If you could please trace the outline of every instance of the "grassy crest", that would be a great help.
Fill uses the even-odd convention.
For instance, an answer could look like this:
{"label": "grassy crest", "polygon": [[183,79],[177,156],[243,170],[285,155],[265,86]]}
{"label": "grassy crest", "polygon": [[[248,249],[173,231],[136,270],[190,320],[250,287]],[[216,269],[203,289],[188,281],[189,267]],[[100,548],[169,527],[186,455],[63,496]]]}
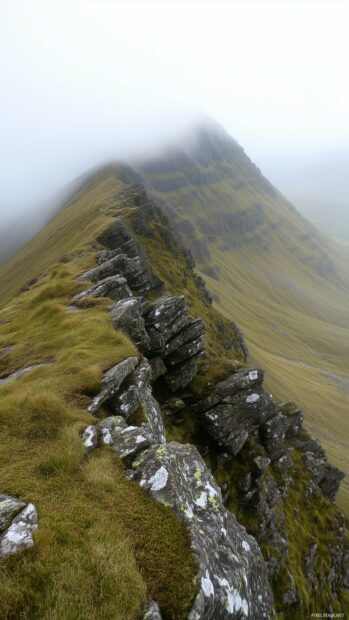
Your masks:
{"label": "grassy crest", "polygon": [[[119,192],[121,184],[113,174],[103,174],[98,183],[76,199],[30,244],[6,267],[2,277],[7,279],[12,274],[8,295],[23,287],[27,289],[1,308],[0,349],[8,352],[0,360],[0,377],[31,364],[42,364],[14,381],[9,381],[0,386],[0,486],[1,492],[18,496],[35,504],[40,515],[35,548],[8,559],[0,568],[0,617],[6,619],[24,618],[58,620],[109,618],[123,620],[138,618],[148,597],[153,596],[163,608],[165,618],[185,618],[195,589],[194,578],[197,569],[190,553],[187,533],[168,508],[155,502],[136,483],[126,480],[122,464],[116,454],[109,448],[97,449],[88,459],[84,454],[79,432],[94,420],[85,410],[92,395],[98,391],[103,371],[128,356],[138,354],[133,345],[124,335],[112,329],[106,300],[95,300],[80,312],[72,312],[67,306],[72,295],[84,287],[74,281],[78,274],[94,264],[90,240],[109,222],[107,198]],[[27,279],[33,276],[37,279],[25,286]]]}

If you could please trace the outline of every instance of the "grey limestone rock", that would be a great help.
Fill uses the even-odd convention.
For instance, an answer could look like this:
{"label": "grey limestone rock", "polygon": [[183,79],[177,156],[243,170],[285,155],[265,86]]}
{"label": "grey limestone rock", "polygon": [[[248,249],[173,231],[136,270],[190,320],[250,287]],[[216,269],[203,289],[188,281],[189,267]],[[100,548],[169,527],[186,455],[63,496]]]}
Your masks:
{"label": "grey limestone rock", "polygon": [[0,495],[0,533],[9,525],[11,521],[25,506],[25,502],[15,497],[10,496],[6,495]]}
{"label": "grey limestone rock", "polygon": [[202,420],[208,431],[220,446],[225,446],[234,456],[239,452],[249,436],[253,432],[270,417],[274,415],[274,406],[268,394],[262,388],[257,388],[253,390],[241,390],[228,398],[229,402],[222,402],[214,407],[202,413]]}
{"label": "grey limestone rock", "polygon": [[98,435],[97,431],[96,426],[92,425],[88,425],[84,430],[82,434],[82,438],[83,444],[85,447],[86,454],[91,452],[97,447],[98,443]]}
{"label": "grey limestone rock", "polygon": [[100,392],[92,401],[88,408],[88,411],[93,414],[97,411],[104,402],[114,397],[119,390],[122,383],[126,378],[135,368],[138,362],[137,357],[129,357],[119,363],[107,371],[102,378],[101,386],[102,388]]}
{"label": "grey limestone rock", "polygon": [[277,453],[284,446],[286,432],[288,428],[288,421],[287,417],[280,413],[277,413],[277,415],[268,420],[261,426],[260,433],[262,440],[264,446],[269,454]]}
{"label": "grey limestone rock", "polygon": [[190,319],[190,322],[180,331],[167,342],[165,346],[164,351],[165,356],[169,356],[171,353],[175,352],[179,349],[184,345],[188,343],[192,342],[203,336],[205,332],[204,322],[200,319]]}
{"label": "grey limestone rock", "polygon": [[110,276],[98,282],[94,285],[74,296],[71,301],[73,304],[87,297],[108,297],[114,300],[119,300],[133,296],[125,278],[120,276]]}
{"label": "grey limestone rock", "polygon": [[[37,512],[35,506],[29,502],[11,521],[10,524],[0,535],[0,561],[11,555],[19,552],[34,545],[33,534],[37,528],[38,520]],[[12,505],[20,501],[15,498],[11,498],[12,502]]]}
{"label": "grey limestone rock", "polygon": [[273,599],[263,558],[256,542],[224,507],[220,490],[195,447],[189,444],[170,443],[162,446],[153,446],[141,453],[133,464],[135,475],[141,486],[147,490],[159,501],[171,506],[178,518],[184,522],[190,533],[192,552],[198,563],[197,595],[189,616],[190,620],[228,619],[257,618],[269,620],[274,617],[273,608]]}
{"label": "grey limestone rock", "polygon": [[141,314],[142,310],[142,303],[140,299],[136,298],[129,298],[121,300],[114,304],[111,310],[111,316],[113,325],[115,329],[119,329],[125,333],[134,342],[141,352],[146,352],[149,348],[150,342],[149,337],[146,331],[144,320]]}
{"label": "grey limestone rock", "polygon": [[172,392],[176,392],[179,389],[186,387],[190,383],[197,373],[197,363],[201,356],[196,356],[179,364],[173,368],[166,374],[164,378],[167,385],[171,390]]}
{"label": "grey limestone rock", "polygon": [[249,368],[239,371],[233,374],[227,379],[218,383],[213,387],[212,392],[208,397],[198,402],[194,409],[198,412],[203,412],[213,407],[221,402],[229,402],[230,399],[241,390],[257,387],[261,387],[264,375],[263,371],[257,367],[249,367]]}
{"label": "grey limestone rock", "polygon": [[151,368],[147,360],[143,360],[128,377],[129,386],[125,391],[115,397],[112,403],[116,413],[118,413],[123,416],[126,420],[134,413],[143,402],[147,400],[151,393],[150,385],[151,375]]}
{"label": "grey limestone rock", "polygon": [[165,375],[167,371],[166,367],[161,357],[160,356],[156,356],[154,357],[149,359],[149,364],[151,368],[151,381],[152,383],[158,379],[161,376]]}
{"label": "grey limestone rock", "polygon": [[186,302],[184,296],[175,296],[171,297],[161,297],[154,302],[151,309],[145,315],[145,323],[150,339],[150,350],[155,352],[157,351],[162,352],[166,344],[172,337],[185,327],[189,320],[187,312]]}

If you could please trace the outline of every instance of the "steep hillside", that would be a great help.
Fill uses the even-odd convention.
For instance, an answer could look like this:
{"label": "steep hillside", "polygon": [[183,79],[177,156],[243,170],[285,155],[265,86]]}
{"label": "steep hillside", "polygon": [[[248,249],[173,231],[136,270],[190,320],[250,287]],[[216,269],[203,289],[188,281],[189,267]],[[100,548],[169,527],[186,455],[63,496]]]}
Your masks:
{"label": "steep hillside", "polygon": [[347,602],[342,588],[348,586],[348,549],[345,542],[344,520],[334,501],[343,474],[330,465],[320,445],[303,428],[303,414],[293,402],[276,402],[263,386],[264,370],[247,362],[244,339],[236,324],[215,310],[203,279],[193,270],[190,256],[173,236],[167,219],[138,183],[138,176],[126,167],[111,166],[94,174],[56,217],[0,271],[5,286],[0,313],[0,595],[0,618],[57,619],[65,618],[143,620],[235,620],[274,619],[274,608],[279,620],[305,619],[316,612],[345,613]]}
{"label": "steep hillside", "polygon": [[[206,280],[217,305],[227,317],[233,317],[244,331],[252,358],[267,370],[269,388],[277,398],[283,398],[286,393],[302,405],[306,413],[310,430],[324,443],[334,463],[348,473],[349,435],[348,417],[349,335],[349,277],[347,249],[337,245],[315,229],[294,208],[263,176],[237,143],[219,126],[214,124],[198,129],[184,141],[155,158],[136,164],[146,185],[169,218],[171,225],[187,248],[192,251],[199,270]],[[340,500],[349,515],[349,486],[345,481]]]}

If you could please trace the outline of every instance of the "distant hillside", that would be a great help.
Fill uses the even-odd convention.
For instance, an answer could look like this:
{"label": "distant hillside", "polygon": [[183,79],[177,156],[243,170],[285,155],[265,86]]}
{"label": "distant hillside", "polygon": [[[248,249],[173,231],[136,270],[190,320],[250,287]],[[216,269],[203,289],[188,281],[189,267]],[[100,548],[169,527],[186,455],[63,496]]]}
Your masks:
{"label": "distant hillside", "polygon": [[[219,308],[229,317],[234,317],[247,335],[249,347],[254,359],[267,369],[270,389],[279,397],[288,392],[305,408],[313,432],[321,437],[334,461],[348,473],[349,433],[347,414],[348,409],[349,343],[349,287],[348,252],[317,230],[267,181],[238,144],[220,127],[213,124],[208,127],[200,127],[185,140],[158,156],[136,165],[148,188],[167,214],[173,228],[186,246],[191,250]],[[342,497],[349,513],[349,487],[345,485]]]}
{"label": "distant hillside", "polygon": [[278,181],[279,186],[293,202],[301,212],[315,224],[319,229],[345,243],[349,245],[349,151],[338,151],[334,152],[326,152],[305,161],[292,162],[292,165],[279,167],[274,176]]}

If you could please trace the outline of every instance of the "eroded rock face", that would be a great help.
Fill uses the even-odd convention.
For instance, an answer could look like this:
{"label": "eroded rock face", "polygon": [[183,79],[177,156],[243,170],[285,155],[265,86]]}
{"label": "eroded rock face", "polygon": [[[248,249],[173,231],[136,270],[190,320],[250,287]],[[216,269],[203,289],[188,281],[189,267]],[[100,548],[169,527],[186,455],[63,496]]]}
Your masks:
{"label": "eroded rock face", "polygon": [[145,352],[149,350],[150,343],[150,339],[145,327],[145,323],[142,314],[142,303],[140,299],[136,298],[130,298],[121,300],[114,304],[111,310],[111,317],[114,328],[123,331],[134,342],[141,352]]}
{"label": "eroded rock face", "polygon": [[124,380],[135,368],[138,362],[137,357],[130,357],[120,362],[120,363],[113,367],[105,373],[102,379],[101,386],[102,388],[100,392],[93,400],[87,409],[90,413],[94,414],[105,401],[115,396]]}
{"label": "eroded rock face", "polygon": [[88,297],[108,297],[114,300],[119,300],[133,296],[125,278],[120,276],[111,276],[99,281],[93,286],[74,296],[71,300],[72,304],[76,303]]}
{"label": "eroded rock face", "polygon": [[263,558],[256,542],[224,507],[220,490],[194,446],[171,443],[160,446],[154,446],[142,452],[134,463],[135,477],[143,488],[147,490],[159,501],[171,506],[176,514],[186,525],[190,531],[192,551],[199,564],[198,586],[199,590],[189,617],[192,620],[219,618],[225,619],[240,618],[273,618],[273,598],[266,575]]}
{"label": "eroded rock face", "polygon": [[145,323],[150,339],[150,350],[156,352],[162,352],[167,342],[185,326],[190,321],[187,313],[186,302],[184,296],[173,297],[162,297],[155,301],[151,310],[145,314]]}
{"label": "eroded rock face", "polygon": [[11,555],[19,552],[34,545],[33,534],[37,528],[38,520],[37,512],[35,507],[32,503],[26,504],[15,497],[0,495],[0,561]]}
{"label": "eroded rock face", "polygon": [[240,451],[248,437],[256,430],[267,420],[275,414],[275,408],[269,395],[262,388],[254,388],[256,389],[241,390],[235,394],[226,397],[218,404],[214,407],[202,413],[202,420],[209,432],[219,445],[225,447],[234,455]]}

